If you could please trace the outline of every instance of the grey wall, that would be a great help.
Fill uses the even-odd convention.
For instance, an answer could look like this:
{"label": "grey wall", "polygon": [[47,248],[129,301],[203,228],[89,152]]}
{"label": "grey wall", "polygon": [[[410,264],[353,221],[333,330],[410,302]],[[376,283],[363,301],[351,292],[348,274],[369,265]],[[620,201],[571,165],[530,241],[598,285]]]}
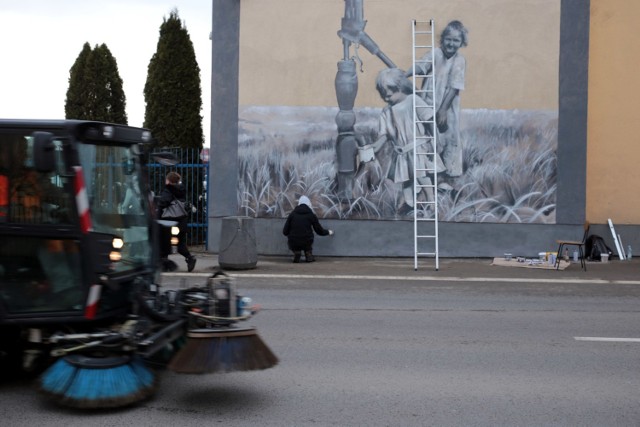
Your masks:
{"label": "grey wall", "polygon": [[583,224],[586,216],[586,176],[587,130],[588,78],[590,0],[562,0],[561,7],[559,78],[559,111],[557,160],[558,158],[557,199],[556,224]]}
{"label": "grey wall", "polygon": [[[556,249],[555,239],[580,238],[585,217],[586,185],[588,54],[590,0],[561,0],[561,16],[559,96],[557,223],[552,225],[524,224],[440,223],[439,234],[440,257],[485,257],[498,256],[506,252],[532,257],[542,250]],[[238,76],[240,5],[239,0],[213,0],[212,65],[212,113],[209,207],[209,251],[217,253],[219,249],[221,218],[236,215],[238,200],[236,192],[238,183],[237,166]],[[337,235],[332,238],[317,238],[315,247],[318,254],[337,256],[413,256],[413,221],[351,221],[325,220],[322,224],[335,230]],[[283,219],[254,219],[259,254],[287,254],[286,240],[281,232]],[[637,227],[616,227],[628,236],[625,243],[640,243]],[[595,225],[594,233],[610,238],[608,227]]]}
{"label": "grey wall", "polygon": [[[212,44],[211,107],[210,170],[208,186],[208,212],[210,217],[217,218],[233,215],[237,212],[237,191],[238,169],[237,165],[238,145],[238,82],[239,58],[240,0],[212,0]],[[216,236],[215,243],[220,240]]]}

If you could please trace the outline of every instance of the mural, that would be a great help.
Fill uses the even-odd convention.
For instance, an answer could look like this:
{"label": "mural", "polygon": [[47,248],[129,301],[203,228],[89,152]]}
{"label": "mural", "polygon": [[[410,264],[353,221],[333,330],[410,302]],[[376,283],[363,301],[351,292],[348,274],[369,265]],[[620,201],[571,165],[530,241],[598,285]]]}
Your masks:
{"label": "mural", "polygon": [[[302,194],[309,197],[318,217],[350,219],[412,219],[415,208],[422,216],[434,216],[433,204],[420,202],[438,200],[438,216],[441,221],[482,222],[555,223],[557,120],[557,111],[530,110],[463,109],[466,66],[464,51],[468,47],[469,32],[461,20],[451,20],[440,33],[433,50],[434,64],[421,57],[413,64],[396,65],[365,31],[364,0],[345,0],[345,10],[338,33],[344,55],[338,59],[333,89],[336,93],[337,107],[244,106],[240,108],[239,138],[239,198],[240,214],[258,217],[286,217]],[[385,68],[379,71],[375,87],[358,87],[358,69],[362,64],[357,47],[363,47],[383,63]],[[437,151],[430,156],[416,156],[418,167],[414,176],[413,132],[421,136],[437,135]],[[417,106],[435,105],[435,126],[414,123],[413,104]],[[353,108],[359,91],[378,91],[382,106]],[[431,119],[428,108],[417,108],[416,113],[422,121]],[[422,186],[419,194],[413,194],[414,178]],[[413,94],[413,83],[420,86],[416,100]],[[434,151],[426,137],[423,149]],[[437,170],[437,188],[434,175],[421,169]],[[435,79],[434,91],[424,90],[431,87],[433,75]]]}

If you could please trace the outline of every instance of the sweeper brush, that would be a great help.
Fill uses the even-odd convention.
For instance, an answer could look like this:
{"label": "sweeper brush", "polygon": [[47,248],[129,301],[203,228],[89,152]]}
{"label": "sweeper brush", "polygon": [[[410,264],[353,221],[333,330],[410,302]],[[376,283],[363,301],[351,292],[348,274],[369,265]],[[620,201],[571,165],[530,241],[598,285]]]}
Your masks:
{"label": "sweeper brush", "polygon": [[169,368],[177,373],[192,374],[215,373],[238,371],[263,370],[275,366],[278,362],[277,358],[252,327],[245,328],[230,328],[194,329],[189,331],[187,335],[187,343],[169,364]]}
{"label": "sweeper brush", "polygon": [[125,406],[142,400],[152,395],[157,387],[157,375],[145,366],[142,361],[135,357],[127,355],[100,358],[78,355],[70,355],[60,359],[46,371],[42,375],[40,379],[40,390],[54,401],[65,406],[80,408],[109,408]]}

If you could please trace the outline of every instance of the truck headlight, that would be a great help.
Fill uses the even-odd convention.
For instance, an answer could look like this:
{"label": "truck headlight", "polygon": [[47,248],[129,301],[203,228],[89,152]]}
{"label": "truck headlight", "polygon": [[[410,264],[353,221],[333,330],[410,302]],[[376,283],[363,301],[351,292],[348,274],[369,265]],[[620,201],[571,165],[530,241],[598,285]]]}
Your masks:
{"label": "truck headlight", "polygon": [[120,252],[124,245],[124,243],[123,239],[118,237],[114,237],[112,241],[112,246],[113,250],[109,252],[109,257],[110,261],[115,262],[122,260],[122,256],[121,252]]}
{"label": "truck headlight", "polygon": [[179,231],[179,227],[175,226],[172,226],[171,229],[171,245],[175,246],[178,245],[179,240],[178,237]]}

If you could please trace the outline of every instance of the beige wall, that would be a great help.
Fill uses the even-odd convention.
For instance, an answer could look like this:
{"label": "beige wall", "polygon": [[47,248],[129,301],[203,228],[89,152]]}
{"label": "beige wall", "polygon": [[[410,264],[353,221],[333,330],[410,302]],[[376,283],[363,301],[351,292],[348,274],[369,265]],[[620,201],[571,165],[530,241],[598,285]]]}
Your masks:
{"label": "beige wall", "polygon": [[[460,19],[469,30],[469,46],[460,51],[467,59],[466,89],[462,97],[462,108],[515,109],[543,109],[556,110],[558,106],[558,72],[560,0],[364,0],[364,14],[367,21],[366,31],[387,55],[401,68],[407,68],[412,60],[411,21],[435,19],[437,35],[451,19]],[[344,0],[241,0],[240,105],[336,106],[336,100],[333,88],[337,62],[343,55],[342,43],[337,35],[344,10]],[[383,105],[375,89],[375,76],[385,64],[361,47],[364,72],[358,74],[359,88],[356,107]]]}
{"label": "beige wall", "polygon": [[640,40],[637,34],[638,18],[640,14],[640,3],[636,0],[591,0],[588,131],[587,170],[587,219],[595,223],[606,223],[607,218],[611,218],[615,224],[640,224],[640,199],[638,187],[640,179],[640,121],[639,117],[640,83],[637,68],[640,63]]}

